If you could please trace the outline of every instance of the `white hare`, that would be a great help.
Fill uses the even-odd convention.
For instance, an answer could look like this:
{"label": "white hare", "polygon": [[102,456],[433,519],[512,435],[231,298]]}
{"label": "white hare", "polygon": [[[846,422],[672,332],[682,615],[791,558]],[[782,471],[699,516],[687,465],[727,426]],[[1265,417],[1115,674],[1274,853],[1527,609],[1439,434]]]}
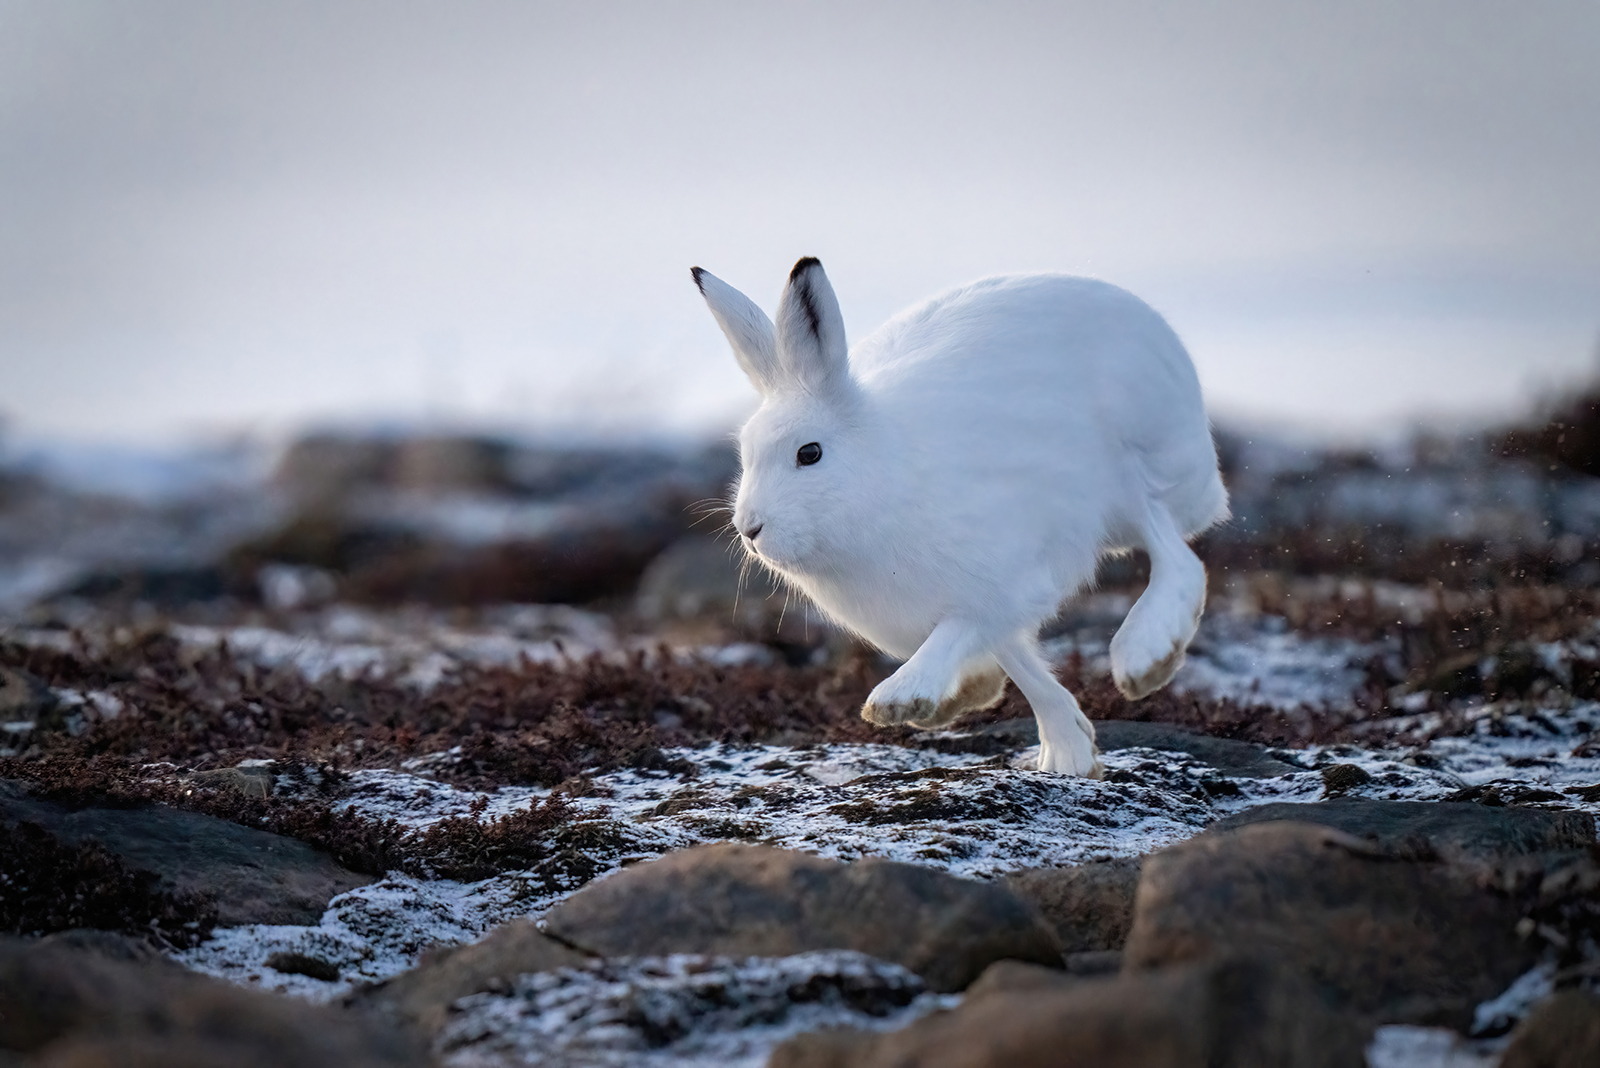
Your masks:
{"label": "white hare", "polygon": [[1132,699],[1164,686],[1181,664],[1205,603],[1205,571],[1185,539],[1228,517],[1228,506],[1196,374],[1181,341],[1154,310],[1124,290],[1093,280],[1049,274],[989,278],[949,291],[898,315],[848,352],[839,304],[819,261],[809,256],[796,263],[778,306],[776,327],[750,299],[699,267],[691,274],[763,402],[739,433],[742,469],[732,518],[745,546],[840,624],[906,663],[871,692],[861,714],[872,723],[934,727],[1001,700],[1007,675],[1018,684],[1039,721],[1041,770],[1099,776],[1093,726],[1053,675],[1037,644],[1039,626],[1092,579],[1099,555],[1138,547],[1150,554],[1151,578],[1109,647],[1115,682]]}

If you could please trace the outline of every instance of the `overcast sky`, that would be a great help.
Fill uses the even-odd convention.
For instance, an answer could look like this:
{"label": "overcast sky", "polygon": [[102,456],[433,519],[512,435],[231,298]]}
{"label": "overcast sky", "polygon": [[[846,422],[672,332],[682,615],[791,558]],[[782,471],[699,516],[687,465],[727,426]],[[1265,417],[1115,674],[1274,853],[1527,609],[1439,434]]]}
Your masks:
{"label": "overcast sky", "polygon": [[479,422],[529,430],[723,430],[754,400],[687,275],[699,263],[772,307],[789,266],[802,253],[823,258],[855,338],[920,296],[985,274],[1054,269],[1099,276],[1133,289],[1166,314],[1191,348],[1214,413],[1337,432],[1373,432],[1416,417],[1465,419],[1506,412],[1596,366],[1600,330],[1600,4],[1539,2],[925,3],[400,3],[0,1],[0,410],[23,435],[152,441],[239,428],[268,431],[335,421]]}

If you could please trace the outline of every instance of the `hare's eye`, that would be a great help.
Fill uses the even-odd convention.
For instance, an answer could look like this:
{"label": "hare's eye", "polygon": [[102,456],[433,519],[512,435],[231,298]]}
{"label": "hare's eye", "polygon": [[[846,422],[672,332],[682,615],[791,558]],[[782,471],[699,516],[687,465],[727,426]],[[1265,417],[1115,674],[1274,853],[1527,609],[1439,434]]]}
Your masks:
{"label": "hare's eye", "polygon": [[808,466],[816,463],[822,458],[822,448],[819,443],[813,442],[801,446],[797,452],[797,466]]}

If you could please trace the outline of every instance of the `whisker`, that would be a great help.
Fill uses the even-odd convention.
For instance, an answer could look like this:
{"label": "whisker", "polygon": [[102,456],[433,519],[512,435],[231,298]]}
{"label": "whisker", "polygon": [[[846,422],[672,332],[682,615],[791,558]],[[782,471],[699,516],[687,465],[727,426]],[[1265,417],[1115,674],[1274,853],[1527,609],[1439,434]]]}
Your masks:
{"label": "whisker", "polygon": [[709,498],[684,507],[684,511],[696,514],[697,518],[689,524],[691,528],[697,526],[709,519],[713,519],[719,516],[726,516],[729,525],[731,526],[732,509],[728,502],[720,498]]}
{"label": "whisker", "polygon": [[[748,555],[741,559],[736,586],[735,598],[733,606],[733,621],[737,626],[739,604],[743,593],[750,562]],[[733,547],[731,542],[729,548],[731,553]]]}

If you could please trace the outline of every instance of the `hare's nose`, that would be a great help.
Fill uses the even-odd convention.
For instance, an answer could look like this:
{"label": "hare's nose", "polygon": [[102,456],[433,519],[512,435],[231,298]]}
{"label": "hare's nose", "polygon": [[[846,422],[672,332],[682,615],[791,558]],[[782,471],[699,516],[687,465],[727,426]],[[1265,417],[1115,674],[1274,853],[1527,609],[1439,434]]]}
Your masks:
{"label": "hare's nose", "polygon": [[764,523],[757,523],[742,532],[744,537],[749,541],[753,542],[761,532],[764,527]]}

